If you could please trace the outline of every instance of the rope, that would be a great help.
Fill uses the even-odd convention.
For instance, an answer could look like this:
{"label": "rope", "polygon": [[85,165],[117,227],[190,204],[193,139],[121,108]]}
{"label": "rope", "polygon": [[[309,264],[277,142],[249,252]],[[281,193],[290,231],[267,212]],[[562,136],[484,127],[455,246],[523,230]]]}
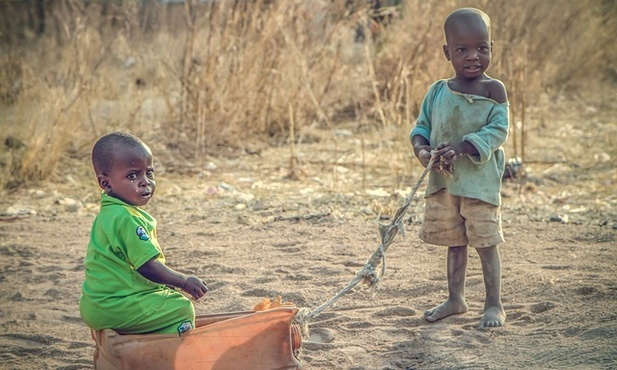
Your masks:
{"label": "rope", "polygon": [[[386,250],[393,241],[395,236],[400,232],[405,239],[405,230],[403,224],[403,218],[412,201],[414,200],[416,192],[433,166],[437,157],[434,152],[431,152],[431,157],[429,162],[410,193],[405,199],[404,204],[397,211],[389,225],[379,224],[379,230],[381,241],[379,246],[368,259],[363,267],[358,271],[353,279],[341,290],[325,303],[313,310],[304,307],[300,309],[294,320],[296,324],[300,326],[303,336],[308,336],[308,322],[319,315],[328,307],[335,303],[344,295],[351,291],[359,282],[363,282],[370,287],[376,286],[379,282],[381,277],[384,276],[386,267]],[[382,264],[380,273],[376,274],[376,268],[379,263]]]}

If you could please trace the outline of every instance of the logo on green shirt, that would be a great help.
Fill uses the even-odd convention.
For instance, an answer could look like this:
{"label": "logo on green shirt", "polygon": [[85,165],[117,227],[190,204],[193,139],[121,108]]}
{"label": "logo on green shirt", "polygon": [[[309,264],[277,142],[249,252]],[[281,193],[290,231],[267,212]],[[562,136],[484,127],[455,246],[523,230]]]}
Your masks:
{"label": "logo on green shirt", "polygon": [[181,323],[181,324],[177,329],[177,330],[180,336],[183,333],[193,329],[193,325],[191,321],[185,321]]}
{"label": "logo on green shirt", "polygon": [[149,238],[145,230],[140,226],[138,226],[136,230],[136,234],[137,234],[140,240],[144,240],[145,241],[149,240]]}

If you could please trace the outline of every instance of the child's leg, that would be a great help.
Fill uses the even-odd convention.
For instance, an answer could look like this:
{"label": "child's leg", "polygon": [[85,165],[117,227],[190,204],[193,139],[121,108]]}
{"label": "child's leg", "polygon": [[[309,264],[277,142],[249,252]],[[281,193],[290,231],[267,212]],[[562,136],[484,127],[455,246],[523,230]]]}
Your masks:
{"label": "child's leg", "polygon": [[464,298],[465,292],[465,281],[467,261],[467,246],[448,247],[447,264],[447,274],[449,295],[447,301],[425,312],[424,316],[427,321],[432,322],[439,320],[451,315],[463,313],[467,311],[467,305]]}
{"label": "child's leg", "polygon": [[[141,315],[135,317],[131,320],[121,327],[114,328],[121,334],[143,334],[147,333],[168,334],[179,334],[195,327],[195,313],[193,303],[179,292],[172,291],[166,294],[165,303],[157,309],[144,313],[142,309],[138,309]],[[149,300],[154,300],[160,302],[160,298],[153,294],[151,295],[144,295],[141,302],[135,306],[148,307]]]}
{"label": "child's leg", "polygon": [[479,327],[500,327],[505,323],[506,315],[501,302],[501,268],[500,255],[496,246],[476,249],[480,257],[483,271],[486,293],[486,298],[484,308],[484,313]]}

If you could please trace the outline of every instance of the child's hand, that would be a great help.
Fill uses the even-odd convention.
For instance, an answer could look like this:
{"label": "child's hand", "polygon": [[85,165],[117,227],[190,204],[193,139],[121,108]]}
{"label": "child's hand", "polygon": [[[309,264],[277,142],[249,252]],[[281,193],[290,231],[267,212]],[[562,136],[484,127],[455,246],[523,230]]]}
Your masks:
{"label": "child's hand", "polygon": [[476,149],[468,142],[465,141],[461,142],[445,142],[438,145],[435,149],[435,154],[443,161],[445,165],[451,165],[457,159],[467,154],[471,153],[472,149]]}
{"label": "child's hand", "polygon": [[197,300],[204,296],[208,291],[206,284],[204,281],[195,276],[189,276],[186,280],[184,284],[181,289],[192,296],[194,300]]}
{"label": "child's hand", "polygon": [[418,159],[423,167],[427,167],[430,161],[431,157],[431,147],[427,145],[426,145],[418,147],[415,152]]}

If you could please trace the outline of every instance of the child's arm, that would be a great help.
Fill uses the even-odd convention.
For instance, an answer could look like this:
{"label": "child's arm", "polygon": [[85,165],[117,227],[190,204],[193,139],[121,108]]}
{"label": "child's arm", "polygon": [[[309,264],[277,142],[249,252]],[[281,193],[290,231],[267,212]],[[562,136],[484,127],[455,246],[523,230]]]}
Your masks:
{"label": "child's arm", "polygon": [[181,289],[191,295],[196,300],[200,298],[207,293],[208,289],[204,281],[195,276],[187,276],[172,269],[160,262],[154,259],[151,259],[136,270],[144,277],[156,283],[172,286]]}
{"label": "child's arm", "polygon": [[445,87],[446,81],[444,80],[439,80],[431,85],[423,100],[419,114],[416,120],[416,124],[410,133],[410,139],[415,155],[419,160],[423,167],[427,167],[431,158],[431,152],[433,149],[430,144],[431,122],[433,103],[435,99],[437,92]]}

